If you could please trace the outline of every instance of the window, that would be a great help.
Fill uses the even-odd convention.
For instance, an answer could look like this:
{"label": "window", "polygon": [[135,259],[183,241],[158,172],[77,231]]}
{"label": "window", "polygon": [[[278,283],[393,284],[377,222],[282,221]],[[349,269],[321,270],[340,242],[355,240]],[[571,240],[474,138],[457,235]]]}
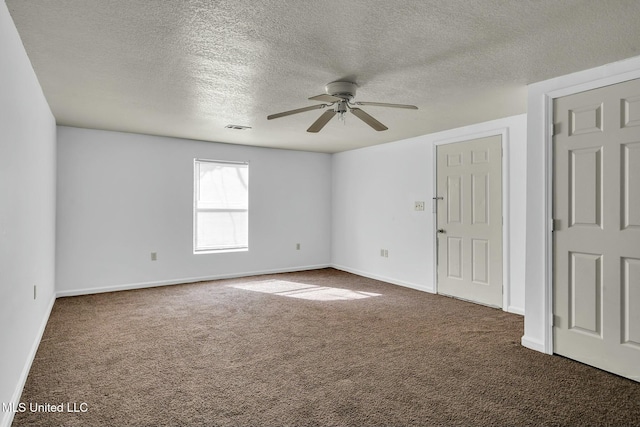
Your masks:
{"label": "window", "polygon": [[239,163],[194,159],[194,253],[205,253],[248,249],[248,176],[249,168],[248,163]]}

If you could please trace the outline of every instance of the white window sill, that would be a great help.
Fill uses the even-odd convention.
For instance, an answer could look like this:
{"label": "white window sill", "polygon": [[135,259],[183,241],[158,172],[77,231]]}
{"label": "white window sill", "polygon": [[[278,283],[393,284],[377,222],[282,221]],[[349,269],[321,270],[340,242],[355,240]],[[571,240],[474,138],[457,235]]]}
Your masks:
{"label": "white window sill", "polygon": [[194,250],[194,255],[207,254],[217,254],[221,253],[240,252],[248,252],[249,248],[247,247],[245,248],[239,248],[217,249],[210,249],[198,250]]}

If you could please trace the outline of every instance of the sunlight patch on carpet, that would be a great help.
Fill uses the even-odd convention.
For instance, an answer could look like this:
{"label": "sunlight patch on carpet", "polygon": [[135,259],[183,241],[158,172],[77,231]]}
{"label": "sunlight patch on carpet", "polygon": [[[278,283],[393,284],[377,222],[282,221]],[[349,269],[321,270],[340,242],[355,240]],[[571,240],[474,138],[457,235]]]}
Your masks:
{"label": "sunlight patch on carpet", "polygon": [[267,281],[252,282],[233,285],[228,286],[238,289],[266,293],[295,298],[319,301],[354,300],[378,296],[382,294],[337,288],[319,286],[280,280],[265,280]]}

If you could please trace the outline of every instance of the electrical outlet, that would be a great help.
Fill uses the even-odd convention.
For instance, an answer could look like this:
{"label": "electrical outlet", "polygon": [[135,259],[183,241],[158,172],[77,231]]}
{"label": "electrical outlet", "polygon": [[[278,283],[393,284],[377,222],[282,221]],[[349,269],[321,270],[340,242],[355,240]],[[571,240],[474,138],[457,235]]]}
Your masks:
{"label": "electrical outlet", "polygon": [[388,258],[388,250],[385,249],[384,252],[384,257],[387,258]]}
{"label": "electrical outlet", "polygon": [[415,211],[424,211],[425,209],[425,202],[423,201],[415,201],[414,207]]}
{"label": "electrical outlet", "polygon": [[300,250],[301,248],[301,247],[300,243],[297,243],[296,246],[296,250]]}
{"label": "electrical outlet", "polygon": [[157,252],[151,252],[151,261],[156,261],[157,259]]}

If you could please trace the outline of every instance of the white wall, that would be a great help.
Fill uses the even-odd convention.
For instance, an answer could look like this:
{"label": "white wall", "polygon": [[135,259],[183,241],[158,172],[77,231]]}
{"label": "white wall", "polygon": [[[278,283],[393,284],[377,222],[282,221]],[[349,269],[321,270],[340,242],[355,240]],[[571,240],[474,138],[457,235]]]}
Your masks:
{"label": "white wall", "polygon": [[[379,145],[368,148],[334,154],[333,165],[332,261],[335,267],[358,274],[428,291],[432,291],[432,246],[429,236],[432,232],[430,207],[432,178],[428,164],[431,157],[431,146],[421,138]],[[430,201],[425,212],[414,212],[413,203],[417,200]],[[388,259],[380,256],[380,249],[388,249]]]}
{"label": "white wall", "polygon": [[551,160],[548,149],[550,142],[549,135],[552,99],[640,77],[640,56],[622,61],[529,85],[528,100],[527,172],[528,177],[527,202],[528,210],[526,230],[526,287],[525,332],[521,342],[526,347],[551,354],[553,352],[551,282],[550,278],[552,267],[550,260],[551,252],[550,222],[551,218],[551,191],[550,176]]}
{"label": "white wall", "polygon": [[[506,135],[509,185],[507,189],[508,211],[510,226],[508,230],[510,299],[507,303],[508,310],[519,314],[524,312],[526,195],[526,114],[396,142],[335,154],[333,161],[332,262],[335,267],[358,274],[434,293],[434,216],[431,202],[434,195],[435,144],[479,137],[502,132]],[[426,201],[426,210],[420,213],[414,210],[414,201]],[[380,249],[388,249],[389,258],[380,257]]]}
{"label": "white wall", "polygon": [[[0,302],[0,404],[18,401],[53,302],[54,295],[55,237],[55,175],[56,157],[55,122],[30,63],[4,1],[0,5]],[[9,425],[14,413],[0,411],[0,426]],[[37,298],[34,299],[33,285],[37,285]]]}
{"label": "white wall", "polygon": [[[108,290],[167,284],[276,271],[287,271],[328,266],[330,262],[331,156],[324,154],[250,147],[153,136],[66,127],[58,127],[57,263],[56,287],[59,295],[81,294]],[[250,162],[250,190],[249,251],[193,255],[193,158]],[[151,261],[150,252],[157,252],[158,261]],[[296,243],[301,243],[301,250],[296,250]]]}

